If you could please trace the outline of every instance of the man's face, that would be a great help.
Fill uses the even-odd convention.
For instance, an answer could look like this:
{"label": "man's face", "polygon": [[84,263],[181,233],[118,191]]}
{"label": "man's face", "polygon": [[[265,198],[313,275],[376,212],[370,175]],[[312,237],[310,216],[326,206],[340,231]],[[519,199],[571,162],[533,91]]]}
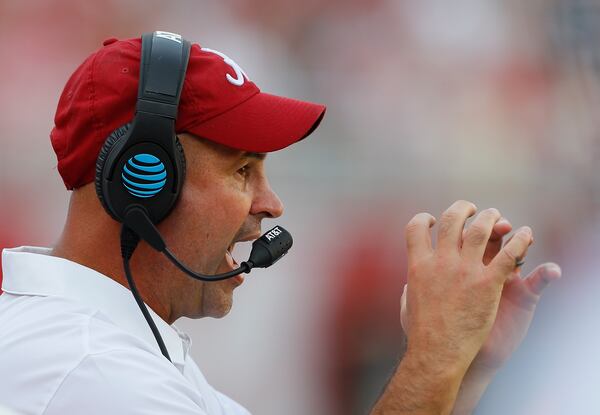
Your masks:
{"label": "man's face", "polygon": [[[261,235],[261,219],[279,217],[283,212],[283,205],[268,183],[264,168],[265,155],[235,150],[186,134],[179,136],[185,152],[187,163],[187,174],[180,198],[173,212],[158,226],[172,252],[183,262],[195,271],[210,275],[225,272],[238,267],[229,253],[237,242],[254,240]],[[242,276],[218,282],[204,282],[195,280],[171,268],[168,275],[171,294],[181,297],[174,299],[174,307],[180,307],[176,314],[196,318],[206,316],[221,317],[227,314],[231,308],[233,290],[244,281]]]}

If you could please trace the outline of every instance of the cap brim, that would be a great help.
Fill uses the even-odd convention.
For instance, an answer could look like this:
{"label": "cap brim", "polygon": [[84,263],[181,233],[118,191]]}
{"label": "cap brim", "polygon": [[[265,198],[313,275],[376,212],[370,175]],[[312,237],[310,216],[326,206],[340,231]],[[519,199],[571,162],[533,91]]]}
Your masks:
{"label": "cap brim", "polygon": [[325,113],[326,107],[322,105],[259,92],[240,104],[222,114],[185,129],[190,133],[236,149],[253,152],[270,152],[282,149],[308,136],[317,128]]}

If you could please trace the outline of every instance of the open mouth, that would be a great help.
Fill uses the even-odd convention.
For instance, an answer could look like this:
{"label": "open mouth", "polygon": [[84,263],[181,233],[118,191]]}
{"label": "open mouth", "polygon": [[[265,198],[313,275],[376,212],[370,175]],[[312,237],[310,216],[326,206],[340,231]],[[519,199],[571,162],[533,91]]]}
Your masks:
{"label": "open mouth", "polygon": [[230,245],[227,248],[225,254],[229,265],[235,268],[234,269],[239,267],[239,263],[234,259],[233,254],[234,249],[237,243],[244,242],[252,242],[260,237],[260,229],[258,231],[244,237],[240,237],[239,239],[232,241]]}
{"label": "open mouth", "polygon": [[234,242],[227,248],[226,252],[226,256],[227,262],[231,267],[233,269],[235,269],[239,267],[239,266],[238,262],[234,258],[232,253],[236,243]]}
{"label": "open mouth", "polygon": [[[229,271],[236,269],[240,266],[233,257],[232,252],[236,243],[232,243],[227,249],[225,253],[225,258]],[[229,279],[235,286],[241,285],[244,281],[244,275],[240,274],[236,276]]]}
{"label": "open mouth", "polygon": [[[233,242],[228,246],[225,252],[225,259],[227,263],[229,270],[233,270],[239,268],[239,264],[233,256],[233,251],[235,247],[238,242],[250,242],[256,240],[260,235],[260,231],[255,235],[251,235]],[[241,274],[229,279],[237,286],[242,284],[244,280],[244,276]]]}

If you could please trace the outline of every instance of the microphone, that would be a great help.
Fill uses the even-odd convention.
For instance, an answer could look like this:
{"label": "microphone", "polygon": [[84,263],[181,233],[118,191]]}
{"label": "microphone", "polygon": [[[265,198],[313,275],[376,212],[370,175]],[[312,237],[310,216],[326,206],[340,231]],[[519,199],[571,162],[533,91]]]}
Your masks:
{"label": "microphone", "polygon": [[162,253],[183,272],[192,278],[204,281],[218,281],[227,279],[243,273],[248,273],[254,268],[266,268],[272,265],[286,255],[293,243],[293,239],[290,233],[281,226],[276,226],[253,242],[249,259],[241,263],[239,268],[225,273],[214,275],[206,275],[193,271],[180,261],[170,252],[158,230],[152,222],[142,206],[132,206],[125,214],[123,224],[156,250]]}
{"label": "microphone", "polygon": [[262,268],[266,268],[272,265],[286,255],[293,243],[293,239],[290,233],[280,226],[276,226],[253,242],[249,259],[244,263],[249,265],[251,269],[257,267]]}

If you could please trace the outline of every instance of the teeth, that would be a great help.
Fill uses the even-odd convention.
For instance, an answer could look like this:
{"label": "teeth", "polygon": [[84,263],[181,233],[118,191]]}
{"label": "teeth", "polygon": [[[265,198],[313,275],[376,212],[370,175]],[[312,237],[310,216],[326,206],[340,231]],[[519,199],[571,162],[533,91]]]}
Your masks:
{"label": "teeth", "polygon": [[226,254],[231,261],[234,266],[238,266],[239,265],[235,259],[233,257],[231,253],[228,248],[228,251],[227,249]]}

